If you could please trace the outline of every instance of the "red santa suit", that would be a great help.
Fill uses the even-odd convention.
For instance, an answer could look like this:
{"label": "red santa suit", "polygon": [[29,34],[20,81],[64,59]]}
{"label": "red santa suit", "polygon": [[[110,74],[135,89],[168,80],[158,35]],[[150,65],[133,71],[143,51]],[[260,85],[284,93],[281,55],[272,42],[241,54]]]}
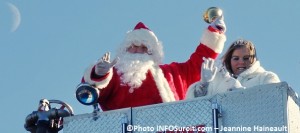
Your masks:
{"label": "red santa suit", "polygon": [[[146,105],[155,104],[166,102],[170,102],[184,99],[188,87],[193,83],[200,80],[200,75],[201,65],[203,61],[203,57],[215,59],[223,49],[226,38],[224,34],[220,33],[209,26],[204,32],[200,42],[195,51],[186,62],[179,63],[174,61],[170,64],[159,64],[159,60],[154,60],[159,58],[153,58],[154,64],[149,67],[144,78],[139,86],[134,88],[127,82],[124,83],[121,73],[117,70],[123,68],[114,66],[106,75],[100,77],[95,75],[95,64],[91,65],[85,72],[83,77],[82,82],[92,85],[99,89],[99,97],[98,101],[103,111],[130,107],[134,107]],[[143,24],[139,23],[133,30],[128,32],[119,53],[126,52],[126,47],[135,42],[143,42],[149,50],[151,54],[150,56],[162,57],[162,47],[154,33]]]}

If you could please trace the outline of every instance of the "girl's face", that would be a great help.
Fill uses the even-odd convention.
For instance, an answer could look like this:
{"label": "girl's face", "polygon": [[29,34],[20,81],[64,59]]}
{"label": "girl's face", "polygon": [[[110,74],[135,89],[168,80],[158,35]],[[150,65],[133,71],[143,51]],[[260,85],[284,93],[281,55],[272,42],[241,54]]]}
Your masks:
{"label": "girl's face", "polygon": [[251,66],[251,58],[253,58],[253,55],[250,55],[250,51],[249,49],[245,47],[240,47],[242,48],[235,49],[232,54],[231,59],[231,67],[234,75],[238,75],[247,69]]}

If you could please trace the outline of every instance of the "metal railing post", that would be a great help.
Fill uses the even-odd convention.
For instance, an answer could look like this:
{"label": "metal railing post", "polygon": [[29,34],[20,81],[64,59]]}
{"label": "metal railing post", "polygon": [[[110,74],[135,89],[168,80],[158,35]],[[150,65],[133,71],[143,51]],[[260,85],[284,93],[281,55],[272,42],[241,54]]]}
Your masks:
{"label": "metal railing post", "polygon": [[127,131],[128,121],[127,116],[123,116],[122,119],[122,133],[127,133]]}
{"label": "metal railing post", "polygon": [[219,123],[218,119],[221,115],[221,109],[219,109],[219,105],[217,103],[213,103],[212,106],[213,121],[213,132],[215,133],[219,133]]}

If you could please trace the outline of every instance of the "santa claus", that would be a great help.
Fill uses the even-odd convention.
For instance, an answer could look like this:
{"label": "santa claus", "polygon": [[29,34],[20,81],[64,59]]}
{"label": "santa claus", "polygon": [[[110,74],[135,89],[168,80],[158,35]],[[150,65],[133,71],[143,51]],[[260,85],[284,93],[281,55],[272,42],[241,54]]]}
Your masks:
{"label": "santa claus", "polygon": [[194,52],[187,61],[182,63],[174,62],[170,64],[161,64],[163,53],[163,49],[162,44],[151,30],[141,22],[138,23],[133,30],[128,32],[118,51],[114,60],[110,63],[110,53],[106,53],[99,61],[87,68],[82,79],[82,83],[89,84],[95,87],[99,90],[99,96],[98,101],[103,111],[130,107],[134,107],[146,105],[155,104],[166,102],[170,102],[184,99],[188,87],[193,83],[200,80],[200,75],[201,65],[203,61],[203,57],[215,59],[223,49],[226,38],[224,34],[226,27],[222,16],[210,24],[206,30],[205,30],[200,43]]}

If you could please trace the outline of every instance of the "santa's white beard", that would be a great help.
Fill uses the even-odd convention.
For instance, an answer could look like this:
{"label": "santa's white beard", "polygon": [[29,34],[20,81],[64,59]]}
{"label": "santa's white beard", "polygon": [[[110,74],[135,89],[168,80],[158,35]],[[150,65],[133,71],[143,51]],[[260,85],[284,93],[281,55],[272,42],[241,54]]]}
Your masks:
{"label": "santa's white beard", "polygon": [[133,54],[127,52],[120,57],[119,56],[120,59],[115,66],[116,69],[118,74],[121,75],[120,78],[122,84],[125,84],[131,87],[132,88],[137,88],[141,86],[143,82],[142,81],[146,79],[146,75],[149,69],[153,67],[154,63],[154,62],[148,54]]}

